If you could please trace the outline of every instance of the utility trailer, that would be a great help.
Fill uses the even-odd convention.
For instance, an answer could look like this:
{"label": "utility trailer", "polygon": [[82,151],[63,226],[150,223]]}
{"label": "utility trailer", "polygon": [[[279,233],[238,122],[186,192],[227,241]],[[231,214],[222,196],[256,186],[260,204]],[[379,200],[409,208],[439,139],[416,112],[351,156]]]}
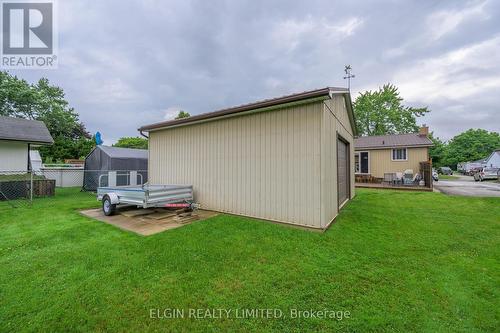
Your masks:
{"label": "utility trailer", "polygon": [[109,216],[114,214],[116,210],[116,206],[122,204],[133,205],[144,208],[157,207],[171,207],[177,204],[181,205],[186,208],[194,208],[193,197],[193,185],[144,185],[140,186],[127,186],[97,187],[97,200],[102,202],[102,208],[105,215]]}

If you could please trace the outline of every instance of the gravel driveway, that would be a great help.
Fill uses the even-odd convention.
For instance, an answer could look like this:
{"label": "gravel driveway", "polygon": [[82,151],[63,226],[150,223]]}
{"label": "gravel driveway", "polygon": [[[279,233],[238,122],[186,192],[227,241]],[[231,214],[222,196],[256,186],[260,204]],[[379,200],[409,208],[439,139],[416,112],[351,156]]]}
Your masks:
{"label": "gravel driveway", "polygon": [[475,182],[473,177],[467,176],[460,176],[460,180],[439,180],[438,182],[434,182],[434,188],[446,194],[453,195],[471,196],[484,197],[500,197],[500,183],[495,181]]}

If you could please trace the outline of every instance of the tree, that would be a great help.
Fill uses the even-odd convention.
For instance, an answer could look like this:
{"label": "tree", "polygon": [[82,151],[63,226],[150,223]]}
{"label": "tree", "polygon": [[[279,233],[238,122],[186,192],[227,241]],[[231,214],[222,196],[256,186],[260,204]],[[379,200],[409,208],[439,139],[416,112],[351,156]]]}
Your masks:
{"label": "tree", "polygon": [[26,81],[11,75],[3,70],[0,74],[0,115],[38,120],[43,121],[47,127],[54,140],[54,145],[50,146],[43,146],[39,149],[44,160],[49,159],[56,161],[60,161],[70,158],[80,158],[85,156],[89,153],[93,146],[90,135],[86,130],[84,124],[80,122],[78,115],[65,99],[64,91],[59,87],[51,85],[47,79],[43,78],[34,84],[30,84]]}
{"label": "tree", "polygon": [[63,136],[56,136],[54,139],[54,144],[50,146],[42,146],[38,148],[43,158],[44,162],[51,161],[51,163],[59,163],[64,161],[64,159],[83,159],[92,149],[95,145],[91,140],[84,138],[80,138],[73,140],[67,138]]}
{"label": "tree", "polygon": [[435,137],[433,132],[432,131],[429,135],[429,139],[433,142],[434,146],[429,149],[429,155],[432,159],[433,166],[438,167],[443,166],[442,162],[444,157],[445,153],[447,147],[445,142],[440,139],[439,137]]}
{"label": "tree", "polygon": [[461,162],[479,160],[487,157],[496,149],[500,148],[500,134],[497,132],[491,132],[481,129],[470,129],[452,138],[448,143],[443,160],[443,164],[456,169],[457,164]]}
{"label": "tree", "polygon": [[123,137],[119,139],[117,143],[112,146],[116,147],[129,148],[144,149],[148,149],[148,140],[144,138],[136,137]]}
{"label": "tree", "polygon": [[430,111],[426,107],[420,108],[407,107],[403,105],[403,98],[400,97],[397,87],[391,84],[387,84],[376,91],[367,91],[359,95],[353,104],[357,127],[359,134],[367,136],[372,135],[400,134],[417,132],[419,128],[416,122],[416,118],[424,115]]}
{"label": "tree", "polygon": [[182,110],[180,110],[178,114],[175,118],[175,119],[179,119],[186,118],[190,117],[190,114],[189,113]]}
{"label": "tree", "polygon": [[37,98],[35,91],[25,80],[19,79],[15,76],[11,76],[7,71],[0,71],[0,115],[4,116],[19,117],[33,119],[34,109]]}

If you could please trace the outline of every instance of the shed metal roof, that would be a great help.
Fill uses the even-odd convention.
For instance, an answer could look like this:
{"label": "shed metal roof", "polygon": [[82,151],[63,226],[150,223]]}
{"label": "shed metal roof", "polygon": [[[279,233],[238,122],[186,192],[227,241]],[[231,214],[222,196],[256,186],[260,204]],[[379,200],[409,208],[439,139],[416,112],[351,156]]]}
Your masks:
{"label": "shed metal roof", "polygon": [[381,149],[395,147],[428,147],[433,146],[432,142],[427,136],[416,133],[411,133],[407,134],[388,135],[374,136],[368,136],[360,137],[355,139],[355,150],[364,149]]}
{"label": "shed metal roof", "polygon": [[45,124],[41,121],[10,117],[0,116],[0,140],[22,141],[32,143],[47,144],[51,144],[54,142]]}
{"label": "shed metal roof", "polygon": [[129,158],[144,159],[148,159],[148,150],[141,149],[125,148],[100,145],[95,148],[101,149],[105,154],[106,154],[112,158]]}
{"label": "shed metal roof", "polygon": [[279,105],[323,96],[327,97],[333,94],[345,94],[348,98],[347,108],[354,133],[357,133],[351,103],[349,90],[345,88],[333,87],[327,87],[322,89],[312,90],[270,99],[267,99],[251,103],[201,114],[192,116],[186,118],[170,120],[143,126],[138,129],[140,131],[149,131],[157,129],[170,127],[215,118],[231,115],[247,111]]}

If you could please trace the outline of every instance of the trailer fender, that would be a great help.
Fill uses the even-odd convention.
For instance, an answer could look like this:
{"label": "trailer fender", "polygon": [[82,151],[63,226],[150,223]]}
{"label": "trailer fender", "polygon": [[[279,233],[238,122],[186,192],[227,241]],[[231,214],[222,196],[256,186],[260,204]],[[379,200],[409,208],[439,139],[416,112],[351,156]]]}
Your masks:
{"label": "trailer fender", "polygon": [[120,202],[118,195],[116,193],[110,192],[112,193],[106,193],[105,196],[108,196],[110,198],[111,204],[119,204]]}

